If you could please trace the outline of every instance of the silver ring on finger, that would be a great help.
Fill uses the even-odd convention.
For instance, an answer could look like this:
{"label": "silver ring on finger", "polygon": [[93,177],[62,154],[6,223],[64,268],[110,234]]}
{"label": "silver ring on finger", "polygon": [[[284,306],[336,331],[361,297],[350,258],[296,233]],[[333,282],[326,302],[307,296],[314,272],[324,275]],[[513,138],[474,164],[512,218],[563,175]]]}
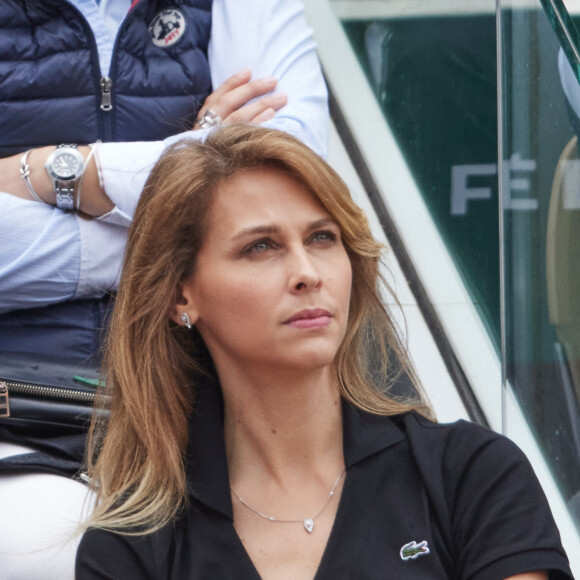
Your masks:
{"label": "silver ring on finger", "polygon": [[222,119],[219,114],[210,109],[207,109],[199,120],[198,123],[201,129],[206,129],[216,127],[222,123]]}

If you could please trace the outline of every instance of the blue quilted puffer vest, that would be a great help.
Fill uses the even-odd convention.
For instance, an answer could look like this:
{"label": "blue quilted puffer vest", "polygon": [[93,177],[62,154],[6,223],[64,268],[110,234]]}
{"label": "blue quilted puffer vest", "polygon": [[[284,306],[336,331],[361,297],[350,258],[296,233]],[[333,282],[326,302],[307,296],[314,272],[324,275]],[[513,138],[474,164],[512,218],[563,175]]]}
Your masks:
{"label": "blue quilted puffer vest", "polygon": [[[0,0],[0,158],[42,145],[72,142],[159,140],[192,127],[199,108],[211,90],[207,50],[211,26],[211,0],[140,0],[136,2],[119,30],[108,80],[101,77],[95,41],[89,26],[77,10],[63,0]],[[78,389],[75,375],[96,378],[95,368],[99,365],[101,340],[105,332],[112,299],[71,301],[44,308],[15,311],[0,315],[0,380],[48,385]],[[77,475],[82,463],[87,427],[87,408],[67,399],[66,403],[44,393],[41,397],[11,396],[11,416],[6,418],[0,413],[0,440],[28,446],[37,451],[0,460],[0,474],[42,472],[70,476]],[[0,395],[0,411],[4,403]]]}
{"label": "blue quilted puffer vest", "polygon": [[[96,141],[123,141],[158,140],[192,128],[199,108],[212,89],[207,53],[211,27],[211,0],[137,0],[119,29],[108,78],[102,78],[95,40],[89,25],[76,8],[62,0],[2,0],[0,11],[0,158],[38,146],[63,143],[87,144]],[[32,363],[35,355],[50,357],[61,356],[78,363],[99,360],[91,356],[98,352],[109,307],[109,300],[78,301],[0,315],[0,352],[30,353]]]}
{"label": "blue quilted puffer vest", "polygon": [[62,0],[3,0],[0,12],[0,156],[4,157],[34,147],[68,142],[84,144],[96,141],[121,141],[158,140],[192,127],[200,106],[211,91],[211,84],[207,53],[211,27],[211,0],[140,0],[134,3],[119,31],[108,78],[102,78],[94,36],[88,24],[75,7]]}

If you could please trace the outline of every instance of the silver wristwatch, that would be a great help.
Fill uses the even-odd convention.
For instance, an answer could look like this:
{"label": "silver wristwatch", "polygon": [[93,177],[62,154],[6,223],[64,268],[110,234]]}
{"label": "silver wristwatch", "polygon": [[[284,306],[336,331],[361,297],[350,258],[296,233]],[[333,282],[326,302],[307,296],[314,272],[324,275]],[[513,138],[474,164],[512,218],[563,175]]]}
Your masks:
{"label": "silver wristwatch", "polygon": [[80,153],[76,144],[61,144],[49,156],[46,162],[45,167],[51,179],[56,192],[56,206],[61,209],[67,211],[71,211],[75,209],[74,198],[74,193],[78,185],[83,174],[85,162],[82,154]]}

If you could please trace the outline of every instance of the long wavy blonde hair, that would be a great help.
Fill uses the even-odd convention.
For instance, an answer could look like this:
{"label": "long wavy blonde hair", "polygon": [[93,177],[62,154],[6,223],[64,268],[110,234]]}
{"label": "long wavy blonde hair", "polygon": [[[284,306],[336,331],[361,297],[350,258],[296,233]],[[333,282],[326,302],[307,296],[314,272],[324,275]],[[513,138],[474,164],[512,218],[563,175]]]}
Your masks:
{"label": "long wavy blonde hair", "polygon": [[[212,133],[205,142],[185,141],[170,148],[154,167],[141,197],[129,235],[122,278],[110,328],[104,366],[105,389],[100,400],[107,412],[96,410],[91,428],[86,466],[97,494],[97,506],[86,525],[135,534],[151,532],[171,521],[187,504],[187,488],[184,467],[189,417],[195,401],[197,381],[203,373],[213,372],[201,338],[172,322],[169,315],[177,302],[179,283],[191,275],[208,228],[208,217],[213,198],[221,182],[248,168],[266,166],[280,169],[306,185],[339,225],[354,274],[347,332],[335,359],[336,378],[343,398],[367,412],[390,415],[416,410],[429,416],[431,412],[418,384],[398,330],[385,307],[385,292],[390,291],[380,272],[383,247],[373,238],[365,214],[355,205],[344,182],[329,165],[299,141],[280,131],[243,125],[224,127]],[[411,379],[417,396],[411,399],[396,397],[388,392],[400,373]]]}

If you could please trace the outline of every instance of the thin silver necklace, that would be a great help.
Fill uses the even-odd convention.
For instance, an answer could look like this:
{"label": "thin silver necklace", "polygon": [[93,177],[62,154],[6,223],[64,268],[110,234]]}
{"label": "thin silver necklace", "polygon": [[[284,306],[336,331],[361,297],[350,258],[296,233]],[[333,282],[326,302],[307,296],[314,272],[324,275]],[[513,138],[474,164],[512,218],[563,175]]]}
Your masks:
{"label": "thin silver necklace", "polygon": [[321,508],[313,517],[302,519],[281,519],[264,514],[240,497],[233,488],[230,487],[231,491],[240,502],[244,506],[259,516],[271,522],[284,523],[302,523],[309,534],[313,533],[314,525],[314,521],[326,508],[332,498],[339,483],[346,472],[346,468],[344,468],[335,481],[327,499]]}

